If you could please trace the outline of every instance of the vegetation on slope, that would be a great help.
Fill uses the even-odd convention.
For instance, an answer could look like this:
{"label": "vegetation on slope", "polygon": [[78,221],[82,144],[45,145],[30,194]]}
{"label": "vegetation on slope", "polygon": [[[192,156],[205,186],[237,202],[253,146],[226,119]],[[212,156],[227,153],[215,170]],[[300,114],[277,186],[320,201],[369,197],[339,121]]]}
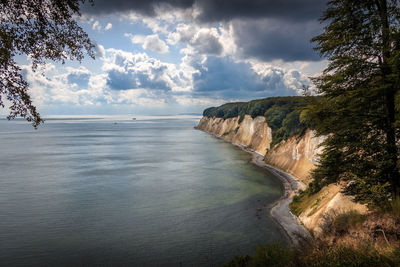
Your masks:
{"label": "vegetation on slope", "polygon": [[290,208],[297,214],[301,213],[307,206],[318,205],[318,193],[325,185],[345,181],[347,185],[344,189],[345,193],[355,196],[356,201],[369,204],[371,213],[365,216],[353,211],[347,214],[324,214],[325,226],[323,240],[317,241],[308,248],[288,249],[282,246],[270,245],[258,248],[253,256],[244,256],[235,258],[226,266],[400,266],[400,130],[400,5],[398,0],[365,0],[361,1],[345,0],[331,0],[320,21],[325,24],[323,33],[313,39],[317,44],[315,49],[330,63],[320,76],[313,79],[320,97],[304,110],[301,117],[320,135],[327,136],[319,163],[312,173],[313,180],[308,189],[295,198]]}
{"label": "vegetation on slope", "polygon": [[285,140],[292,136],[303,134],[307,128],[307,126],[301,118],[301,109],[307,105],[307,101],[306,97],[296,96],[290,97],[274,97],[255,100],[247,102],[228,103],[218,107],[212,107],[205,110],[204,109],[203,116],[210,117],[216,117],[226,119],[240,116],[239,124],[243,120],[245,115],[249,115],[253,118],[260,116],[264,116],[269,126],[272,130],[272,145],[276,144],[283,140]]}
{"label": "vegetation on slope", "polygon": [[398,255],[399,250],[395,249],[385,253],[379,253],[374,247],[365,245],[359,248],[354,248],[350,246],[335,246],[331,247],[320,245],[313,248],[308,247],[301,249],[287,248],[282,245],[276,244],[271,244],[263,246],[259,246],[256,250],[253,256],[245,255],[236,257],[222,266],[227,267],[259,267],[266,266],[289,267],[298,267],[302,266],[306,267],[316,266],[314,267],[343,266],[368,266],[372,267],[393,266],[398,266],[400,263]]}
{"label": "vegetation on slope", "polygon": [[271,244],[258,247],[252,256],[247,255],[237,256],[223,266],[278,266],[282,267],[287,266],[400,266],[400,241],[397,237],[400,229],[400,201],[394,202],[388,210],[378,210],[367,215],[363,215],[353,211],[336,216],[330,223],[326,225],[325,234],[321,239],[314,240],[312,244],[304,244],[296,248],[288,248],[281,244]]}
{"label": "vegetation on slope", "polygon": [[323,247],[312,250],[311,248],[299,250],[286,248],[283,245],[271,244],[270,245],[260,246],[257,248],[253,256],[246,255],[236,257],[224,265],[226,267],[253,267],[260,266],[295,267],[303,266],[306,267],[313,266],[317,267],[340,266],[369,266],[373,267],[392,266],[398,266],[399,263],[398,258],[395,254],[398,250],[385,254],[381,254],[374,248],[369,246],[365,246],[357,249],[347,246]]}
{"label": "vegetation on slope", "polygon": [[329,2],[321,20],[328,23],[323,33],[313,39],[320,54],[329,60],[329,65],[319,77],[312,79],[322,97],[308,108],[306,120],[313,124],[317,134],[329,136],[324,143],[324,150],[319,164],[312,174],[314,181],[310,188],[315,193],[327,184],[342,181],[347,181],[346,193],[355,196],[356,201],[376,206],[387,206],[396,198],[400,197],[400,85],[400,12],[399,1],[375,0],[356,1],[342,0],[334,0]]}

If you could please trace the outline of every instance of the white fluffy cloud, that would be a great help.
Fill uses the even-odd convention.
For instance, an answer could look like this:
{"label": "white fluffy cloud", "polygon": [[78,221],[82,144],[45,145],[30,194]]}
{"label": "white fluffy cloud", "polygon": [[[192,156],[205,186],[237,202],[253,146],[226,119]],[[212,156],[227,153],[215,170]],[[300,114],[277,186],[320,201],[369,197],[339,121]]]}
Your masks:
{"label": "white fluffy cloud", "polygon": [[[237,101],[272,96],[298,94],[301,87],[309,84],[308,78],[298,70],[279,67],[258,62],[241,61],[229,56],[195,53],[189,53],[184,56],[179,64],[167,63],[143,53],[135,53],[114,49],[105,49],[100,45],[103,56],[99,59],[102,63],[101,72],[95,73],[84,67],[75,68],[69,67],[57,69],[51,64],[46,67],[46,77],[32,71],[27,66],[23,67],[25,76],[32,87],[31,93],[37,106],[56,105],[71,105],[77,107],[114,107],[126,105],[145,108],[149,106],[166,108],[169,106],[196,107],[198,112],[211,105],[218,105],[228,101]],[[195,40],[202,35],[218,35],[221,39],[222,34],[215,31],[207,31],[203,29],[196,32],[191,39]]]}
{"label": "white fluffy cloud", "polygon": [[221,55],[223,51],[223,47],[220,41],[219,40],[219,35],[216,28],[212,28],[208,29],[201,29],[197,32],[196,33],[191,40],[190,45],[194,48],[196,53],[211,55]]}
{"label": "white fluffy cloud", "polygon": [[230,24],[222,25],[215,27],[200,27],[194,24],[179,23],[173,32],[168,34],[167,42],[172,45],[180,43],[187,44],[186,48],[182,50],[183,53],[192,54],[215,55],[224,56],[233,54],[236,50]]}
{"label": "white fluffy cloud", "polygon": [[92,29],[95,30],[100,31],[102,28],[101,23],[100,25],[99,21],[95,21],[92,26]]}
{"label": "white fluffy cloud", "polygon": [[[206,107],[230,101],[241,101],[272,96],[300,94],[302,87],[311,84],[308,76],[312,76],[319,72],[326,66],[326,62],[316,59],[308,39],[319,31],[319,26],[309,21],[288,20],[283,25],[277,17],[249,16],[245,17],[229,14],[229,7],[220,11],[228,10],[227,19],[218,20],[210,19],[214,14],[206,14],[207,4],[214,5],[212,1],[204,2],[199,2],[190,8],[177,9],[162,5],[153,6],[151,16],[147,13],[124,12],[108,16],[84,15],[79,19],[87,25],[89,35],[95,31],[96,43],[94,50],[97,62],[86,67],[62,67],[58,69],[52,65],[47,65],[46,78],[24,67],[24,73],[32,88],[31,92],[36,102],[44,104],[52,103],[79,106],[90,106],[119,107],[123,105],[144,107],[149,106],[193,106],[199,108],[197,112]],[[115,41],[122,31],[129,38],[117,43]],[[126,1],[121,1],[121,6],[128,5]],[[268,10],[258,10],[263,13]]]}
{"label": "white fluffy cloud", "polygon": [[142,48],[146,50],[149,50],[160,53],[166,53],[170,50],[169,49],[168,45],[162,40],[161,40],[157,34],[149,35],[146,36],[142,35],[137,35],[125,34],[125,36],[130,38],[132,43],[135,44],[142,44]]}
{"label": "white fluffy cloud", "polygon": [[22,66],[24,74],[30,85],[30,91],[34,100],[34,102],[40,106],[48,104],[69,103],[77,106],[84,105],[93,105],[103,99],[106,94],[103,90],[104,86],[104,82],[99,82],[99,80],[105,80],[99,75],[94,75],[84,67],[75,68],[67,67],[61,73],[57,71],[54,65],[48,64],[45,71],[45,76],[31,70],[30,66]]}
{"label": "white fluffy cloud", "polygon": [[112,24],[110,23],[108,23],[105,27],[104,29],[107,31],[108,30],[112,29]]}
{"label": "white fluffy cloud", "polygon": [[[88,23],[92,23],[93,21],[95,22],[92,25],[92,30],[99,31],[103,30],[107,31],[112,29],[112,23],[107,23],[105,27],[103,28],[100,22],[98,20],[94,21],[94,19],[92,18],[91,18],[87,20]],[[86,19],[88,18],[83,18]]]}
{"label": "white fluffy cloud", "polygon": [[135,54],[119,50],[109,49],[107,51],[108,56],[102,68],[107,75],[107,84],[111,89],[116,90],[144,89],[149,90],[180,92],[190,90],[191,78],[189,74],[177,68],[175,64],[166,63],[151,57],[144,53]]}

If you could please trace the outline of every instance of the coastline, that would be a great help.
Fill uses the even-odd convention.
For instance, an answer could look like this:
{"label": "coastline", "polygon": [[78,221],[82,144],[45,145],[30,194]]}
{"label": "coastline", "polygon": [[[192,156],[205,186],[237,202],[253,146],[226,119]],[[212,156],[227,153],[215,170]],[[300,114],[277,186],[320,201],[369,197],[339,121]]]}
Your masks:
{"label": "coastline", "polygon": [[310,240],[311,236],[301,223],[297,216],[291,213],[289,206],[293,198],[299,189],[305,190],[306,186],[290,174],[283,171],[264,162],[264,156],[253,150],[241,144],[236,143],[221,136],[193,127],[196,129],[202,131],[226,142],[228,142],[251,154],[252,156],[252,163],[262,168],[266,169],[277,177],[282,182],[284,190],[283,196],[274,203],[273,204],[270,210],[271,217],[276,221],[293,245],[298,245],[302,242]]}

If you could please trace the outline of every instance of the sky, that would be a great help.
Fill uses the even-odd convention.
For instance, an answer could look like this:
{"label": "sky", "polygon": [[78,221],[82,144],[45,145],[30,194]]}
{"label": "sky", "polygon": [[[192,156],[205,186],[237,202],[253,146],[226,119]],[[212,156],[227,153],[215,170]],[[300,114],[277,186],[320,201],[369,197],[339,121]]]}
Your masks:
{"label": "sky", "polygon": [[95,44],[96,60],[86,57],[81,63],[69,61],[64,65],[48,61],[43,75],[31,70],[28,59],[20,58],[19,63],[30,86],[30,94],[41,115],[90,114],[146,114],[150,115],[192,113],[201,113],[205,108],[229,102],[244,101],[265,97],[299,95],[303,86],[311,85],[309,78],[319,74],[326,66],[327,62],[314,50],[310,39],[322,32],[322,26],[318,20],[325,8],[325,0],[161,0],[135,1],[115,0],[95,0],[94,6],[86,4],[81,8],[82,15],[76,19]]}

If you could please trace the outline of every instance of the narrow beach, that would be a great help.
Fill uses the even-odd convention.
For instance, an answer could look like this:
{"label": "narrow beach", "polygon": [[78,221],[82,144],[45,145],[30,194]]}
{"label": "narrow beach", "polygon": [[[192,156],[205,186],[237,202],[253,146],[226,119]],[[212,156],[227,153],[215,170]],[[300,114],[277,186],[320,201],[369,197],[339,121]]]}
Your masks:
{"label": "narrow beach", "polygon": [[270,211],[272,218],[277,222],[289,239],[292,245],[297,245],[302,241],[308,241],[311,237],[308,231],[304,228],[297,216],[291,213],[289,206],[293,198],[299,189],[305,190],[306,186],[291,175],[265,163],[264,160],[264,156],[249,148],[220,136],[204,131],[205,132],[219,139],[221,139],[234,145],[251,154],[252,156],[252,163],[273,173],[282,183],[284,188],[284,192],[282,197],[274,203]]}

